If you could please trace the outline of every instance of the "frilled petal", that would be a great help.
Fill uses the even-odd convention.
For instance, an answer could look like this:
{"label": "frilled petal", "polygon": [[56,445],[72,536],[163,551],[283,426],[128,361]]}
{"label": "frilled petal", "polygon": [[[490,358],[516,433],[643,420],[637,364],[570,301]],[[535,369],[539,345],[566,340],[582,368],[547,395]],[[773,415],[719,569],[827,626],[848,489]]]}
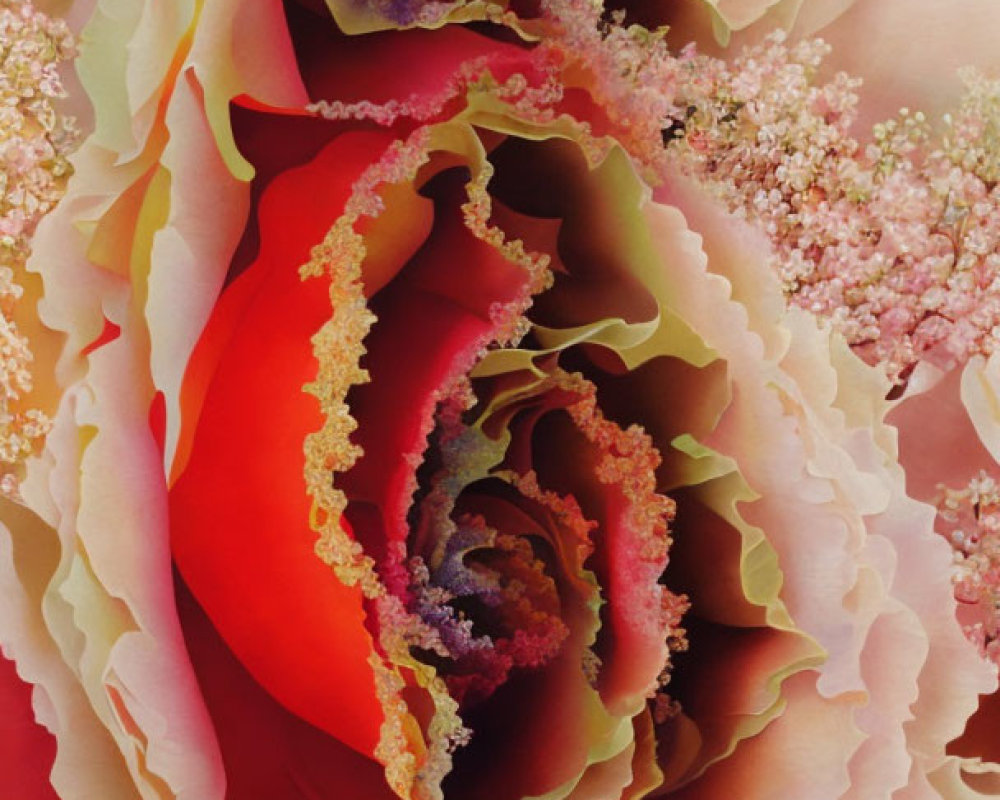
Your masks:
{"label": "frilled petal", "polygon": [[[161,453],[153,437],[148,416],[150,391],[135,380],[134,329],[124,325],[120,337],[91,354],[87,388],[66,394],[47,445],[51,460],[28,474],[23,495],[59,531],[57,567],[45,594],[60,606],[45,620],[71,670],[75,672],[98,719],[113,735],[138,786],[167,784],[179,796],[213,795],[223,789],[213,734],[190,670],[174,614]],[[57,728],[57,736],[77,737],[76,730]]]}
{"label": "frilled petal", "polygon": [[34,685],[32,706],[39,724],[46,726],[56,738],[58,745],[51,768],[51,784],[60,797],[84,797],[95,794],[128,797],[136,796],[126,764],[111,735],[95,712],[73,666],[64,659],[64,653],[76,654],[70,647],[78,633],[74,627],[69,608],[61,596],[45,593],[60,561],[58,534],[35,515],[18,506],[7,504],[4,508],[4,525],[0,547],[3,557],[0,578],[5,605],[2,640],[4,652],[16,661],[19,676]]}
{"label": "frilled petal", "polygon": [[[497,192],[520,211],[560,216],[560,269],[553,289],[541,297],[529,316],[545,325],[536,329],[540,342],[557,352],[584,343],[588,357],[611,372],[594,371],[598,406],[624,423],[643,423],[665,456],[657,472],[660,484],[674,489],[686,483],[702,483],[734,470],[732,463],[691,464],[709,454],[679,443],[693,434],[707,438],[731,398],[724,361],[718,363],[712,347],[690,326],[692,302],[685,302],[672,278],[702,258],[680,217],[668,234],[651,223],[640,186],[627,162],[614,151],[590,173],[581,160],[574,162],[561,144],[521,148],[529,188],[534,180],[573,182],[573,193],[552,199],[539,192],[504,188],[518,172],[499,150]],[[788,674],[818,661],[818,650],[792,628],[777,594],[782,579],[762,533],[739,518],[734,502],[754,497],[736,475],[737,481],[720,482],[705,491],[720,518],[718,538],[709,534],[712,515],[700,511],[696,497],[678,494],[678,563],[671,563],[666,579],[693,595],[693,615],[720,615],[726,624],[784,626],[788,634],[762,626],[757,637],[723,630],[715,637],[703,635],[705,647],[698,647],[699,629],[692,621],[694,655],[677,657],[677,695],[683,709],[694,714],[701,735],[694,752],[662,762],[673,783],[700,770],[711,760],[728,754],[740,738],[759,732],[779,710],[779,687]],[[563,453],[575,453],[569,464],[586,464],[586,457],[558,438],[541,452],[547,454],[543,477],[580,497],[589,516],[602,519],[594,490],[572,485],[579,470],[560,465]],[[580,308],[588,305],[626,318],[562,329],[556,325],[577,322]],[[599,651],[610,669],[642,663],[628,647],[620,653]],[[634,604],[614,595],[614,582],[603,569],[601,584],[610,590],[608,622],[614,624],[614,608],[633,609]],[[606,291],[602,282],[620,270],[619,284],[633,284],[632,292]],[[715,280],[704,273],[679,282],[715,289]],[[537,232],[514,214],[507,216],[513,233]],[[632,370],[624,371],[599,353],[606,347]],[[721,295],[711,304],[713,320],[720,316]],[[728,674],[733,662],[755,667]],[[669,740],[681,732],[664,729],[659,734]],[[712,570],[699,569],[700,561],[712,558]],[[685,658],[693,659],[688,680],[684,674]],[[609,626],[609,641],[625,643]],[[784,337],[776,331],[774,347],[780,350]],[[701,670],[706,658],[718,668]],[[694,249],[683,250],[688,236]]]}
{"label": "frilled petal", "polygon": [[[766,248],[700,194],[677,179],[664,197],[681,206],[694,229],[706,232],[705,254],[676,210],[651,203],[641,204],[642,225],[618,219],[615,228],[631,234],[612,248],[661,306],[660,325],[678,318],[702,340],[702,353],[714,354],[726,364],[728,388],[712,395],[720,405],[692,426],[715,455],[693,440],[674,434],[668,441],[691,455],[717,459],[706,475],[737,469],[746,487],[728,501],[739,500],[738,513],[716,494],[716,510],[744,528],[747,539],[760,530],[782,569],[780,596],[790,618],[773,606],[771,624],[798,627],[825,647],[827,657],[818,671],[816,702],[837,707],[851,736],[831,736],[827,746],[843,759],[842,775],[819,796],[839,796],[850,784],[860,798],[908,787],[918,794],[944,756],[944,743],[958,734],[979,693],[991,690],[996,678],[960,634],[948,575],[949,551],[933,530],[933,509],[905,497],[890,430],[883,427],[886,385],[836,341],[801,314],[783,312],[777,285],[765,266]],[[613,347],[627,365],[672,352],[659,338],[615,347],[612,324],[563,332],[542,329],[547,344],[581,342]],[[793,650],[751,674],[783,677],[810,664],[808,649]],[[767,728],[767,716],[755,728],[731,729],[733,741]],[[707,733],[721,708],[703,713]],[[574,264],[564,249],[561,254],[572,281]],[[539,305],[540,319],[552,319],[553,310]],[[801,520],[810,520],[811,536],[801,535]],[[916,702],[922,713],[911,723],[911,706]],[[748,741],[735,747],[737,762]],[[698,626],[692,621],[693,642],[697,642]],[[698,697],[682,685],[678,693]]]}
{"label": "frilled petal", "polygon": [[[384,542],[387,548],[405,539],[414,477],[413,463],[425,447],[435,407],[442,398],[442,391],[455,377],[467,371],[480,347],[493,336],[496,309],[512,304],[526,293],[527,271],[472,233],[464,223],[459,208],[466,198],[462,174],[442,174],[435,196],[434,224],[426,241],[407,263],[403,272],[372,300],[371,307],[379,321],[366,341],[366,364],[372,381],[356,389],[351,399],[351,413],[360,426],[355,438],[365,454],[340,483],[352,501],[379,509],[383,530],[369,533],[371,542]],[[404,407],[399,407],[399,395],[409,398]],[[403,351],[413,353],[415,357],[399,359]]]}
{"label": "frilled petal", "polygon": [[[189,366],[177,479],[171,491],[174,549],[179,567],[223,635],[259,680],[289,707],[368,754],[390,749],[368,659],[375,657],[363,622],[365,618],[358,589],[349,589],[321,564],[308,544],[309,522],[315,519],[303,472],[311,475],[308,443],[304,457],[301,443],[323,425],[320,405],[301,388],[317,375],[313,344],[325,329],[337,333],[336,322],[325,324],[341,312],[326,280],[301,280],[299,267],[325,253],[337,257],[337,217],[352,213],[365,248],[360,264],[364,292],[373,294],[370,306],[377,322],[365,340],[365,368],[360,385],[351,389],[350,412],[364,454],[335,484],[350,498],[342,531],[364,543],[366,558],[374,558],[394,591],[394,560],[404,534],[415,472],[442,391],[470,367],[477,352],[506,328],[506,308],[523,302],[533,275],[485,227],[488,209],[473,191],[485,177],[482,149],[465,125],[436,129],[428,148],[446,151],[440,164],[432,158],[429,175],[446,170],[424,188],[431,201],[408,188],[415,174],[394,175],[397,153],[381,133],[352,133],[335,138],[307,165],[280,172],[253,207],[259,229],[257,259],[226,290]],[[384,605],[364,623],[375,632],[391,623]],[[457,159],[473,168],[474,182],[465,187],[462,173],[449,168]],[[328,674],[341,670],[338,692],[330,693]],[[335,349],[316,350],[322,358],[343,358]],[[325,400],[330,395],[321,384],[310,391]],[[289,538],[288,531],[302,525],[303,539]],[[254,530],[253,547],[244,547],[248,530]],[[262,583],[274,584],[274,593],[261,593]],[[361,165],[376,164],[376,171],[361,173]],[[381,196],[368,195],[373,179]],[[288,626],[289,619],[303,620],[300,628]],[[401,394],[412,401],[400,409]]]}
{"label": "frilled petal", "polygon": [[[41,322],[66,339],[56,374],[64,394],[45,456],[31,465],[22,495],[48,527],[53,554],[48,583],[23,586],[45,612],[28,617],[41,631],[32,639],[22,639],[15,655],[28,677],[51,698],[50,726],[60,744],[53,776],[61,792],[123,797],[154,791],[197,797],[221,797],[225,786],[213,732],[189,665],[173,607],[163,471],[165,406],[174,407],[183,365],[222,281],[241,226],[241,189],[220,156],[210,118],[221,113],[228,123],[228,101],[233,94],[260,94],[271,101],[295,99],[277,89],[279,69],[253,74],[212,56],[202,79],[190,54],[204,51],[207,28],[214,37],[232,23],[244,34],[265,4],[214,3],[202,17],[200,4],[151,2],[95,5],[78,71],[95,109],[95,133],[74,158],[75,181],[63,204],[38,230],[31,267],[40,273],[46,295],[39,305]],[[207,223],[219,206],[232,208],[236,217]],[[254,65],[275,64],[270,52],[259,51]],[[40,354],[52,365],[57,359],[43,349]]]}
{"label": "frilled petal", "polygon": [[188,404],[184,421],[193,433],[190,454],[170,493],[173,553],[182,574],[227,641],[256,678],[290,709],[364,753],[373,753],[382,719],[368,662],[372,644],[363,624],[360,591],[346,588],[316,557],[308,524],[310,504],[303,482],[303,438],[321,425],[321,415],[315,400],[300,389],[316,375],[310,339],[330,316],[329,287],[321,280],[302,281],[298,270],[342,210],[352,184],[365,165],[378,158],[388,141],[385,136],[360,134],[338,138],[307,165],[286,172],[266,189],[259,207],[260,253],[256,262],[238,278],[218,309],[191,367],[193,379],[204,381],[203,399]]}
{"label": "frilled petal", "polygon": [[[464,25],[449,25],[433,30],[419,28],[357,36],[344,36],[332,23],[328,14],[297,8],[293,5],[288,10],[290,30],[294,40],[301,75],[311,101],[381,104],[391,100],[417,108],[448,91],[460,73],[460,67],[477,59],[488,58],[494,62],[509,60],[523,63],[527,55],[523,47],[475,32]],[[418,62],[420,69],[411,68]],[[363,61],[364,69],[357,68]]]}
{"label": "frilled petal", "polygon": [[853,723],[852,702],[824,699],[816,689],[816,673],[802,672],[787,680],[783,687],[783,695],[787,704],[780,715],[760,733],[744,742],[734,754],[710,767],[700,780],[668,796],[686,800],[709,800],[736,796],[750,800],[763,800],[773,797],[777,786],[790,797],[817,798],[838,798],[849,789],[850,781],[846,766],[850,753],[864,738]]}
{"label": "frilled petal", "polygon": [[[804,501],[813,507],[795,517],[810,520],[811,535],[805,549],[785,549],[796,540],[783,537],[781,516],[765,510],[782,489],[755,484],[753,461],[774,456],[781,428],[768,435],[769,447],[741,451],[733,438],[724,446],[717,431],[708,441],[733,456],[761,498],[745,514],[766,531],[786,572],[782,595],[796,623],[825,643],[829,652],[818,687],[828,698],[862,689],[881,711],[858,710],[854,721],[868,738],[852,759],[852,788],[863,796],[926,780],[911,775],[910,759],[919,772],[934,769],[942,757],[945,743],[959,732],[979,692],[990,691],[996,678],[963,640],[957,624],[948,571],[949,551],[933,530],[933,509],[905,498],[902,470],[895,466],[891,435],[880,422],[888,409],[880,381],[864,377],[861,364],[846,357],[846,347],[816,330],[814,323],[793,312],[782,321],[791,334],[789,348],[779,364],[795,384],[777,383],[784,413],[797,416],[805,479],[797,498],[785,500],[781,513]],[[846,533],[861,547],[830,552],[821,563],[825,572],[840,559],[845,571],[839,602],[832,594],[813,613],[795,597],[821,600],[816,571],[803,567],[819,550],[823,507],[842,521],[829,527],[831,545]],[[753,437],[763,433],[768,405],[762,398],[754,403]],[[869,416],[857,417],[859,394],[870,391],[868,406],[878,408],[875,426]],[[841,608],[855,644],[851,645],[830,625]],[[710,268],[729,276],[739,262],[709,261]],[[909,675],[909,689],[900,693],[902,669]],[[739,406],[742,381],[737,376],[734,406]],[[851,387],[851,400],[845,401],[839,382]],[[833,492],[819,491],[819,481],[830,481]],[[908,722],[914,700],[918,710],[915,722]],[[789,459],[785,474],[774,479],[787,486]],[[710,221],[695,214],[696,226]],[[810,580],[796,591],[795,581]],[[750,320],[763,319],[751,309]],[[896,723],[882,727],[894,715]],[[728,429],[724,417],[719,431]]]}

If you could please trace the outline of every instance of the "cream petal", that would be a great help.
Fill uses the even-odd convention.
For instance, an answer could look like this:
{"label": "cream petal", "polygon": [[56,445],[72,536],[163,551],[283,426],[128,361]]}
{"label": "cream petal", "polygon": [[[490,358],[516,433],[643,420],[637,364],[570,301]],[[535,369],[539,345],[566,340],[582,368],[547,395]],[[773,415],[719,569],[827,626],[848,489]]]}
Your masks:
{"label": "cream petal", "polygon": [[[867,369],[802,312],[790,312],[778,321],[791,335],[778,372],[750,354],[752,337],[740,336],[738,316],[727,317],[721,301],[711,306],[690,291],[678,306],[710,347],[729,361],[734,386],[733,403],[706,444],[732,457],[760,499],[746,506],[743,515],[763,530],[776,550],[784,575],[782,594],[794,622],[824,645],[828,655],[817,682],[819,692],[830,699],[860,692],[869,699],[852,717],[866,740],[850,761],[857,797],[878,796],[908,783],[917,788],[944,757],[944,744],[959,734],[980,693],[991,691],[996,682],[993,670],[979,658],[958,627],[949,575],[950,551],[933,529],[934,509],[905,497],[903,472],[895,462],[893,435],[882,421],[887,411],[884,380],[875,377],[848,384],[852,397],[841,389],[838,365],[850,379]],[[713,223],[710,207],[695,202],[690,216],[704,232],[726,231],[728,222]],[[708,265],[739,286],[743,261],[718,257]],[[749,303],[745,319],[756,327],[769,320],[758,300]],[[852,417],[860,417],[865,426],[851,428],[837,402],[844,402]],[[685,258],[669,258],[673,276],[681,273]],[[680,239],[661,228],[660,242]],[[754,294],[734,291],[733,299],[754,299]],[[684,286],[700,285],[681,274],[677,281]],[[808,520],[809,537],[801,536],[801,521]]]}
{"label": "cream petal", "polygon": [[960,389],[961,403],[965,409],[980,441],[986,448],[995,461],[1000,461],[1000,353],[993,353],[988,360],[979,355],[971,359],[962,371]]}
{"label": "cream petal", "polygon": [[963,66],[973,66],[999,77],[1000,57],[995,44],[1000,32],[1000,16],[992,0],[959,0],[945,4],[934,0],[879,0],[875,2],[856,2],[828,24],[822,25],[822,17],[808,19],[801,32],[805,35],[818,35],[834,47],[825,69],[829,71],[844,70],[865,80],[861,96],[861,125],[867,125],[892,116],[902,107],[922,110],[934,119],[956,105],[962,89],[957,72]]}
{"label": "cream petal", "polygon": [[[121,337],[92,354],[86,387],[66,396],[47,448],[53,467],[48,477],[39,470],[25,482],[25,498],[50,491],[61,541],[60,565],[46,593],[47,623],[91,704],[94,715],[113,736],[129,768],[137,792],[144,797],[167,785],[176,797],[221,797],[224,782],[213,732],[191,669],[176,618],[165,516],[165,485],[158,451],[149,429],[145,406],[138,398],[150,391],[133,378],[136,367],[134,334],[126,323]],[[78,731],[68,730],[67,737],[78,737]]]}
{"label": "cream petal", "polygon": [[[273,34],[280,8],[270,3],[212,3],[202,10],[201,27],[191,40],[196,3],[101,1],[86,29],[78,71],[96,109],[94,134],[73,158],[76,172],[64,202],[38,228],[31,265],[47,287],[38,311],[45,325],[68,336],[56,375],[66,389],[46,454],[30,465],[24,499],[58,532],[58,555],[51,585],[42,594],[41,634],[29,643],[11,644],[24,674],[48,700],[37,707],[51,724],[59,743],[54,777],[69,797],[99,785],[98,796],[222,797],[224,778],[214,737],[177,625],[165,511],[164,458],[150,430],[150,407],[157,388],[168,398],[169,418],[174,428],[182,368],[216,297],[245,218],[248,187],[230,172],[243,166],[228,133],[228,99],[238,94],[260,95],[265,102],[305,102],[288,40]],[[217,59],[219,41],[238,35],[257,40],[253,58]],[[81,353],[110,323],[119,333],[85,358]],[[86,2],[72,9],[71,24],[78,24]],[[3,629],[0,636],[13,642],[15,634]]]}
{"label": "cream petal", "polygon": [[992,764],[984,764],[977,761],[951,757],[929,777],[930,784],[942,800],[983,800],[1000,796],[1000,767]]}
{"label": "cream petal", "polygon": [[50,779],[59,796],[67,799],[95,797],[123,798],[138,797],[124,760],[108,730],[102,725],[71,667],[63,660],[58,643],[43,613],[43,600],[47,587],[60,558],[58,535],[39,518],[24,508],[2,501],[4,523],[0,524],[0,595],[3,599],[4,612],[0,619],[0,640],[6,653],[16,660],[20,676],[34,685],[33,704],[37,720],[56,736],[58,747]]}
{"label": "cream petal", "polygon": [[589,766],[572,792],[567,796],[566,800],[608,800],[608,798],[619,798],[634,778],[632,767],[637,744],[633,741],[621,751],[609,759]]}
{"label": "cream petal", "polygon": [[203,107],[204,94],[194,71],[188,68],[181,76],[165,121],[171,135],[160,162],[170,175],[169,196],[163,199],[170,209],[164,227],[155,234],[151,248],[148,293],[145,309],[150,339],[150,364],[153,381],[166,398],[165,467],[169,474],[180,426],[180,395],[182,379],[192,351],[216,303],[231,258],[243,230],[249,203],[247,185],[233,177],[220,155]]}

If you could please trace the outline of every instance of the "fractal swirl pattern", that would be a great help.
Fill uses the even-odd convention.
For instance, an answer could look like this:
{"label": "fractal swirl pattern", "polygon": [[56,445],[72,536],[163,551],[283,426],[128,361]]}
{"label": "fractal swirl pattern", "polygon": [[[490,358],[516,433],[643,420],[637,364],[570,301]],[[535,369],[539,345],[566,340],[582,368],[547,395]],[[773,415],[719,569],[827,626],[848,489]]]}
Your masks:
{"label": "fractal swirl pattern", "polygon": [[1000,78],[1000,5],[986,0],[443,0],[0,0],[0,797],[48,800],[983,800],[1000,796]]}

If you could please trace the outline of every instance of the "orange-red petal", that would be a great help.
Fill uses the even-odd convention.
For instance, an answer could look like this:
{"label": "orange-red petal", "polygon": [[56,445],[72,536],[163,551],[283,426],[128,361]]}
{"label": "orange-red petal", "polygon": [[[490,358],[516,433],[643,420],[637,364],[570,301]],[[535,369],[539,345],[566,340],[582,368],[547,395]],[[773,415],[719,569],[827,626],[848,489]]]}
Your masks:
{"label": "orange-red petal", "polygon": [[178,580],[178,608],[187,646],[218,737],[227,776],[227,796],[236,800],[254,797],[287,798],[338,798],[342,800],[389,800],[395,797],[385,782],[383,770],[377,763],[360,755],[340,741],[288,711],[278,703],[257,683],[227,646],[185,585]]}
{"label": "orange-red petal", "polygon": [[[317,374],[310,338],[331,316],[328,282],[323,279],[300,280],[297,270],[342,211],[352,184],[364,166],[377,159],[388,142],[386,135],[348,134],[334,140],[310,164],[284,173],[265,191],[259,210],[261,245],[258,259],[229,289],[245,306],[241,310],[224,301],[218,311],[227,324],[209,325],[213,344],[197,351],[191,373],[206,381],[203,405],[185,410],[197,419],[189,460],[170,492],[173,551],[181,573],[223,637],[252,675],[288,709],[367,755],[373,753],[382,719],[368,658],[373,646],[364,625],[360,589],[345,587],[314,554],[315,535],[309,528],[310,502],[303,479],[305,436],[323,425],[318,403],[301,388]],[[256,284],[256,291],[240,291],[243,282]],[[215,361],[214,371],[199,359]]]}

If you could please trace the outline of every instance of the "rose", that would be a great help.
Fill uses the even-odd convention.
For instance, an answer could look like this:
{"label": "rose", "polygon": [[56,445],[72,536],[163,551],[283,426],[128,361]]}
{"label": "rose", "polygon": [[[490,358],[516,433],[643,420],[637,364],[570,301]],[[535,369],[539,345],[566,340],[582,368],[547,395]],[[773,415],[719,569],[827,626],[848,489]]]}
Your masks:
{"label": "rose", "polygon": [[[793,794],[877,796],[898,786],[924,787],[990,676],[953,626],[945,547],[930,531],[930,510],[905,498],[883,417],[885,385],[802,315],[785,311],[757,240],[676,175],[652,201],[622,150],[590,140],[575,126],[503,102],[474,79],[464,112],[423,99],[433,127],[396,151],[385,147],[413,125],[405,120],[383,134],[362,125],[301,120],[282,110],[305,100],[289,72],[198,60],[198,49],[218,41],[227,9],[199,20],[187,70],[175,69],[148,129],[140,91],[134,128],[151,136],[127,169],[110,170],[100,145],[129,135],[98,116],[98,136],[77,160],[94,171],[75,197],[117,196],[89,246],[89,257],[113,268],[140,261],[129,282],[63,256],[48,285],[48,322],[69,335],[67,381],[82,350],[89,371],[68,389],[46,463],[35,463],[24,492],[79,551],[65,555],[57,582],[98,649],[57,677],[44,675],[27,634],[35,630],[62,643],[52,622],[26,629],[13,648],[29,678],[46,687],[81,687],[98,713],[59,730],[62,762],[86,725],[109,731],[128,757],[126,774],[99,762],[87,777],[205,795],[219,791],[219,763],[164,595],[165,560],[147,557],[165,532],[162,452],[170,479],[170,523],[180,570],[243,665],[283,705],[334,736],[324,736],[272,702],[234,661],[181,587],[184,629],[233,792],[291,792],[289,780],[334,792],[375,796],[380,778],[337,740],[387,762],[398,791],[431,792],[446,763],[456,705],[481,728],[456,755],[450,792],[631,796],[661,784],[692,796],[771,791],[777,781]],[[467,535],[487,536],[477,574],[528,585],[529,619],[518,619],[519,597],[501,597],[491,624],[481,587],[475,624],[492,625],[497,646],[483,663],[434,594],[460,591],[453,579],[424,580],[409,556],[435,556],[434,509],[453,500]],[[250,228],[234,260],[235,272],[250,261],[259,229],[259,257],[214,300],[242,220],[206,232],[194,201],[204,171],[217,171],[209,186],[239,211],[247,196],[214,155],[216,144],[238,166],[218,104],[241,92],[272,109],[234,111],[235,144],[258,168]],[[446,27],[435,33],[393,34],[380,58],[455,54],[411,77],[434,87],[470,56],[486,56],[495,77],[539,67],[522,50]],[[341,427],[313,442],[320,481],[310,484],[333,575],[313,556],[300,443],[329,420],[342,426],[345,398],[367,453],[389,453],[379,470],[353,463]],[[521,736],[535,736],[536,752],[497,759],[498,776],[476,767],[476,747],[510,748],[516,734],[497,707],[511,680],[505,658],[534,702]],[[560,276],[527,313],[533,328],[523,347],[478,351],[506,334],[542,261],[497,240],[496,230],[556,259]],[[658,587],[670,504],[648,486],[654,466],[658,490],[678,502],[669,583],[693,598],[687,621],[634,610],[674,596]],[[421,480],[424,546],[389,547],[416,477],[411,453],[441,467]],[[691,654],[671,656],[680,715],[663,699],[659,726],[644,703],[680,626],[691,627]],[[111,571],[125,548],[102,551],[101,516],[135,508],[124,535],[143,536],[125,575]],[[296,43],[304,74],[335,89],[338,61],[302,34],[319,23],[306,15]],[[316,263],[332,273],[300,282],[295,270],[342,213]],[[476,264],[490,281],[482,286],[433,251],[443,246]],[[470,370],[477,407],[460,419],[462,376]],[[335,466],[334,485],[356,504],[341,524],[337,496],[323,495]],[[367,327],[369,384],[352,364]],[[120,225],[136,234],[131,260],[120,253]],[[80,487],[75,476],[82,425],[89,425]],[[416,654],[403,633],[450,652]],[[402,390],[411,402],[396,418],[384,408]],[[409,357],[417,344],[433,354],[434,371]],[[43,234],[36,247],[38,262],[58,263]],[[473,175],[470,199],[453,170],[463,164]],[[298,391],[317,371],[324,375],[314,398]],[[816,750],[788,752],[788,742],[812,736]],[[574,188],[566,198],[548,196],[555,177]],[[69,203],[47,228],[66,235]],[[587,92],[615,99],[600,73]],[[481,462],[459,469],[459,441]],[[256,6],[233,23],[265,25]],[[797,535],[802,518],[816,525],[816,541]],[[160,659],[151,664],[137,645],[153,641]],[[375,324],[360,310],[360,294],[370,294]],[[273,142],[294,143],[286,167]],[[538,544],[511,535],[530,523]],[[379,569],[349,549],[352,535]],[[512,103],[526,96],[515,80],[506,90]],[[407,97],[409,86],[392,83],[387,96]],[[329,321],[313,355],[308,338]],[[575,458],[545,457],[557,443]],[[665,410],[663,385],[680,387]],[[37,541],[56,536],[35,520]],[[598,590],[607,598],[604,618],[595,609]],[[501,543],[482,524],[510,531]],[[688,224],[706,236],[706,258]],[[190,710],[178,720],[163,703]],[[483,131],[473,137],[456,112]],[[173,197],[170,217],[156,205]]]}

